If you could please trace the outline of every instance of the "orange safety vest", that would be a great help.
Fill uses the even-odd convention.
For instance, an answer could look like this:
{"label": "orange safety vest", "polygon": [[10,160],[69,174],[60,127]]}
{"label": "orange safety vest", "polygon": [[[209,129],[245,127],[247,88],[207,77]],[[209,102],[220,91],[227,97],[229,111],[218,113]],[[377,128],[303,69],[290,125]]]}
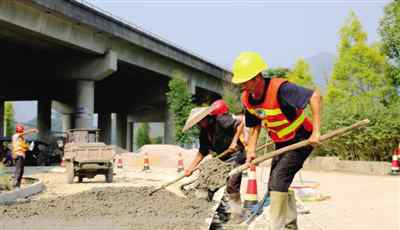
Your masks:
{"label": "orange safety vest", "polygon": [[280,78],[271,78],[268,88],[266,90],[266,96],[263,103],[254,106],[249,103],[249,98],[248,91],[244,91],[242,95],[242,102],[244,106],[250,113],[254,115],[262,121],[262,123],[268,130],[269,135],[274,142],[285,142],[290,140],[294,138],[297,130],[302,126],[307,130],[311,132],[313,128],[312,124],[309,120],[304,114],[303,109],[296,109],[296,116],[293,121],[289,121],[285,115],[281,110],[279,103],[278,97],[278,93],[279,87],[284,83],[288,81]]}
{"label": "orange safety vest", "polygon": [[[13,155],[12,153],[14,160],[17,156],[21,156],[25,157],[25,153],[28,149],[28,145],[26,142],[24,137],[17,134],[14,134],[13,138],[12,139],[12,147],[13,147],[12,151]],[[17,135],[19,136],[16,136]]]}

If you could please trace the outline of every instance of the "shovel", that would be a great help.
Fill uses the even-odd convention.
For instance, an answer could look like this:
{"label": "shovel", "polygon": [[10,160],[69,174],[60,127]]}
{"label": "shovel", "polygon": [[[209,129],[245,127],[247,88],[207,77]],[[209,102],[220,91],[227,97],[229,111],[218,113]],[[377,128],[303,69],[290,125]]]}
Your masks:
{"label": "shovel", "polygon": [[[304,147],[310,144],[309,140],[303,140],[303,141],[284,147],[274,151],[270,152],[251,161],[251,164],[257,165],[269,159],[287,152],[293,150]],[[321,143],[338,136],[340,136],[352,130],[366,126],[370,121],[367,119],[357,122],[350,126],[334,130],[320,137],[320,141]],[[244,164],[232,170],[228,175],[229,176],[239,173],[249,168],[249,164]]]}
{"label": "shovel", "polygon": [[[182,174],[178,176],[178,177],[171,181],[165,183],[153,190],[149,193],[149,197],[150,196],[154,193],[171,185],[177,182],[186,177],[183,173]],[[229,150],[226,150],[220,154],[215,157],[219,159],[220,159],[224,157],[229,154],[232,154],[231,150],[227,149]],[[256,151],[257,151],[269,146],[269,145],[274,144],[271,142],[269,142],[263,145],[258,147]],[[193,172],[197,170],[199,167],[197,166],[193,171]]]}

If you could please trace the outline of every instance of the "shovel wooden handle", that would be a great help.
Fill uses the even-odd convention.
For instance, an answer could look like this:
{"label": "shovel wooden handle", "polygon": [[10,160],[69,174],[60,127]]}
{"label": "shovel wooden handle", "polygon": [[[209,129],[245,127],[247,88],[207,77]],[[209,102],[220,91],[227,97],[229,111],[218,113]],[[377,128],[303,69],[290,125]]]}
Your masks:
{"label": "shovel wooden handle", "polygon": [[[293,150],[304,147],[310,144],[309,140],[306,140],[287,146],[274,151],[270,152],[251,161],[252,164],[257,165],[273,157],[287,152]],[[354,129],[363,127],[367,125],[370,121],[367,119],[357,122],[350,126],[334,130],[320,137],[320,142],[324,142],[325,141],[344,134]],[[232,170],[229,174],[229,176],[236,174],[245,170],[249,167],[248,164],[244,164]]]}
{"label": "shovel wooden handle", "polygon": [[[150,195],[154,194],[153,193],[165,188],[179,181],[184,178],[185,178],[185,175],[183,174],[181,175],[178,176],[178,177],[171,181],[167,182],[163,184],[159,187],[150,192],[149,196]],[[224,157],[229,154],[232,154],[232,151],[229,149],[227,149],[216,157],[217,158],[219,159]],[[256,151],[257,151],[269,146],[269,145],[273,144],[273,142],[269,142],[263,145],[258,147]],[[192,171],[196,171],[198,169],[198,165],[197,167]]]}

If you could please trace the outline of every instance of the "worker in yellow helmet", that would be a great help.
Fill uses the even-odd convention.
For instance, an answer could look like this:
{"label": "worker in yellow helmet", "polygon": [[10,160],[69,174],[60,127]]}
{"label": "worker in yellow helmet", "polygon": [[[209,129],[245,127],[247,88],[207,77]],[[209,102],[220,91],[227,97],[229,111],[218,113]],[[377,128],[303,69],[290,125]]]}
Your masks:
{"label": "worker in yellow helmet", "polygon": [[[263,71],[267,70],[267,65],[259,53],[252,52],[242,52],[236,59],[233,66],[233,74],[232,83],[239,84],[243,92],[241,99],[245,109],[245,124],[250,130],[246,156],[246,161],[249,165],[256,155],[255,151],[258,137],[262,126],[266,128],[277,149],[308,139],[314,146],[319,144],[320,130],[320,111],[322,99],[319,90],[311,90],[289,82],[285,79],[274,77],[266,79],[263,75]],[[312,145],[291,151],[273,158],[270,175],[268,183],[268,194],[271,200],[270,207],[270,219],[268,226],[270,230],[293,229],[297,229],[297,217],[296,206],[293,194],[289,192],[289,187],[292,182],[295,175],[302,167],[304,162],[313,150]],[[308,104],[310,104],[312,113],[312,120],[308,120],[303,111]]]}

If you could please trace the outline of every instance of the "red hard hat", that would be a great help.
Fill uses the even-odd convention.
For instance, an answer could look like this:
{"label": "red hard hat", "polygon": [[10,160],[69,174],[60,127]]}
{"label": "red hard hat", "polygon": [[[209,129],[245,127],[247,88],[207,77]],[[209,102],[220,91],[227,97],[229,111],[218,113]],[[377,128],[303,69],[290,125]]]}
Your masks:
{"label": "red hard hat", "polygon": [[217,116],[221,115],[229,111],[229,107],[228,106],[225,102],[224,100],[220,99],[213,102],[211,106],[215,107],[214,108],[214,110],[210,112],[210,115]]}
{"label": "red hard hat", "polygon": [[20,124],[17,124],[16,127],[16,131],[17,133],[21,133],[24,132],[24,126]]}

